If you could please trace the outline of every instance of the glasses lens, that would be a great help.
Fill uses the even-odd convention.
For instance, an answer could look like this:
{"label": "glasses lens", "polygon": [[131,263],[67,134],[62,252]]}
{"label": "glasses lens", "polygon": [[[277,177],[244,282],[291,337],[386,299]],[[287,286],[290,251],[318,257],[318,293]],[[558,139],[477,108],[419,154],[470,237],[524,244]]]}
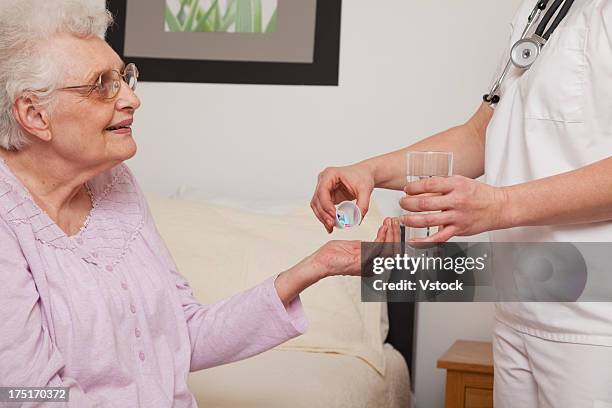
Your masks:
{"label": "glasses lens", "polygon": [[139,75],[138,70],[135,64],[131,63],[126,66],[125,71],[125,81],[128,85],[133,91],[136,89],[137,85],[138,75]]}
{"label": "glasses lens", "polygon": [[121,79],[119,75],[114,71],[108,71],[103,73],[101,77],[100,90],[100,94],[103,98],[110,99],[114,98],[119,92],[121,85]]}

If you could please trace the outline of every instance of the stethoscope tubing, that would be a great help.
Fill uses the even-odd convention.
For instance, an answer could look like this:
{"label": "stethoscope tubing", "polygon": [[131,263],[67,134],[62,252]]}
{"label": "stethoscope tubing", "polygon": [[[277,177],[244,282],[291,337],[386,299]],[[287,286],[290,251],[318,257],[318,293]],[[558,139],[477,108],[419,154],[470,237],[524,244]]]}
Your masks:
{"label": "stethoscope tubing", "polygon": [[[574,1],[575,0],[556,0],[551,7],[546,13],[540,24],[536,30],[535,34],[547,40],[559,25],[568,13]],[[551,26],[550,26],[546,32],[545,31],[548,24],[559,8],[561,6],[561,11],[557,15]]]}
{"label": "stethoscope tubing", "polygon": [[[556,0],[546,12],[540,23],[536,29],[534,34],[529,38],[529,33],[533,26],[539,19],[541,15],[546,8],[550,0],[541,0],[536,5],[528,17],[528,21],[518,41],[513,45],[513,49],[522,43],[529,42],[533,43],[532,47],[537,48],[538,55],[544,45],[552,34],[569,12],[574,0]],[[514,66],[523,69],[529,69],[533,62],[530,61],[529,65],[524,66],[515,61],[513,56],[515,52],[512,52],[499,78],[493,85],[489,93],[482,96],[485,102],[493,105],[499,102],[500,98],[497,94],[510,70]],[[550,27],[547,25],[560,8],[560,10]]]}

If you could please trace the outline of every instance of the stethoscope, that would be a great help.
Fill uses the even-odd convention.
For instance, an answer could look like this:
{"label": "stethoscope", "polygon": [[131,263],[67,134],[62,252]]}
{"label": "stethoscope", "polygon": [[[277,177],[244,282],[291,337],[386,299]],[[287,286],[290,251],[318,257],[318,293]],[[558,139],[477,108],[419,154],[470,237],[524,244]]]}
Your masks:
{"label": "stethoscope", "polygon": [[[551,35],[561,22],[567,15],[574,1],[575,0],[555,0],[551,7],[546,13],[537,28],[534,34],[530,36],[528,34],[530,30],[539,18],[541,14],[546,8],[550,0],[540,0],[530,14],[528,20],[527,24],[519,40],[512,46],[509,60],[499,78],[494,84],[489,93],[483,96],[483,100],[491,105],[496,104],[500,101],[500,97],[497,93],[499,90],[512,66],[525,70],[529,69],[541,53],[542,49]],[[547,30],[550,21],[557,12],[561,8],[553,22]]]}

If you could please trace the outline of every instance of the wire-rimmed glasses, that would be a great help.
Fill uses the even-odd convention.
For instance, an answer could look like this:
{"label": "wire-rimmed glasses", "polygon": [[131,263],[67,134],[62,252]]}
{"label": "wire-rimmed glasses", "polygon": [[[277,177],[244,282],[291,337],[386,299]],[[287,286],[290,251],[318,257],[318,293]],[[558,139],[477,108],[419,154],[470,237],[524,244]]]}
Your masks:
{"label": "wire-rimmed glasses", "polygon": [[122,72],[113,69],[102,72],[94,84],[81,85],[59,88],[59,90],[83,90],[88,98],[93,92],[97,92],[101,99],[110,100],[114,99],[118,94],[121,88],[121,81],[123,81],[129,86],[132,91],[135,91],[138,80],[139,72],[135,64],[131,63],[126,65]]}

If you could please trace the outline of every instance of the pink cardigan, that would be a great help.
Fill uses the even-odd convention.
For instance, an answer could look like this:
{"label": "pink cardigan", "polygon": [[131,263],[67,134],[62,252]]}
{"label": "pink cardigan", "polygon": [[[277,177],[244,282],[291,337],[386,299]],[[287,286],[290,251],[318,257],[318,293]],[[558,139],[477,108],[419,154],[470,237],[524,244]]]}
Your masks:
{"label": "pink cardigan", "polygon": [[[285,309],[274,287],[274,277],[247,291],[215,304],[203,305],[194,299],[191,288],[179,273],[156,227],[142,193],[127,166],[122,164],[92,179],[88,184],[92,194],[94,207],[84,227],[78,234],[69,237],[36,205],[27,191],[0,158],[0,386],[49,386],[70,388],[70,407],[86,408],[91,407],[197,407],[196,401],[187,386],[188,372],[243,359],[269,349],[306,331],[306,322],[299,297]],[[53,407],[63,406],[57,403],[47,403]],[[202,273],[206,273],[206,265],[202,265]]]}

